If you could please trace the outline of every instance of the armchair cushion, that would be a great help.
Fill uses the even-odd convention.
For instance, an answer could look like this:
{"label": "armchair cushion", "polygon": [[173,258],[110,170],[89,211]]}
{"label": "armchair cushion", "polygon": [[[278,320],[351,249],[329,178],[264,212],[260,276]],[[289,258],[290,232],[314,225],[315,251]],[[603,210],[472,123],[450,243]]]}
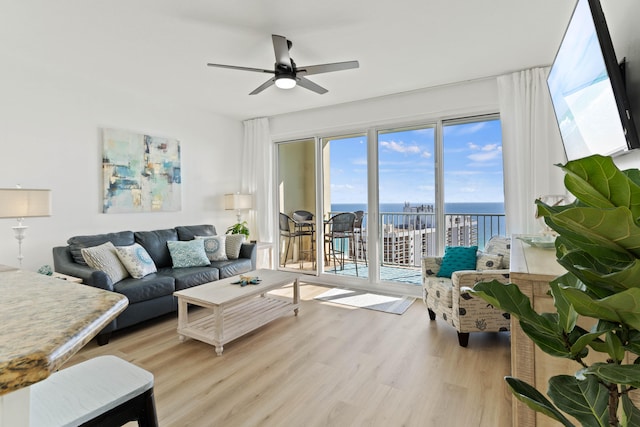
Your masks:
{"label": "armchair cushion", "polygon": [[445,277],[450,278],[452,273],[455,271],[466,270],[473,270],[476,268],[477,254],[478,246],[472,246],[467,247],[459,246],[449,246],[446,247],[444,256],[438,272],[435,276],[440,277]]}
{"label": "armchair cushion", "polygon": [[501,268],[503,261],[503,255],[497,254],[493,254],[484,252],[478,253],[475,269],[480,271],[485,270],[496,270]]}
{"label": "armchair cushion", "polygon": [[510,269],[510,254],[511,238],[507,237],[499,236],[493,236],[486,244],[484,250],[485,253],[498,254],[503,256],[502,261],[501,269]]}

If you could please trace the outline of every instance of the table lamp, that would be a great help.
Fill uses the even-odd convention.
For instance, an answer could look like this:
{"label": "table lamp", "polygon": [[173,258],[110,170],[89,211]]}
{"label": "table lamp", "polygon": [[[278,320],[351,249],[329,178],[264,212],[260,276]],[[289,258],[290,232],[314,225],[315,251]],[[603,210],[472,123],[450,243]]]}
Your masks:
{"label": "table lamp", "polygon": [[18,224],[12,227],[18,242],[18,259],[21,268],[23,256],[21,248],[28,226],[23,224],[24,218],[31,217],[38,217],[51,216],[51,190],[42,189],[4,188],[0,188],[0,218],[17,218]]}
{"label": "table lamp", "polygon": [[225,194],[224,197],[225,210],[236,210],[237,220],[238,223],[241,223],[241,210],[247,210],[252,208],[252,195],[246,194],[235,193],[233,194]]}

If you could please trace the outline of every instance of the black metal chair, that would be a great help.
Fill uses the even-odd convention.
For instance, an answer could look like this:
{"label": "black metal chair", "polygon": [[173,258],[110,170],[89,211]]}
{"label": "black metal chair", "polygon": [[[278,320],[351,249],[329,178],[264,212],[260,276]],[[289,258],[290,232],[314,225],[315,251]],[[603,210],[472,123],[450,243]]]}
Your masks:
{"label": "black metal chair", "polygon": [[354,247],[354,257],[357,258],[359,254],[359,248],[362,248],[362,252],[364,261],[366,266],[368,266],[366,251],[366,243],[363,236],[363,229],[364,211],[360,210],[354,212],[356,216],[354,223],[354,232],[357,237],[356,239],[359,244]]}
{"label": "black metal chair", "polygon": [[[313,268],[316,268],[315,236],[315,229],[314,214],[305,210],[295,210],[292,216],[294,224],[294,230],[299,240],[299,245],[298,249],[301,268],[303,268],[303,255],[307,253],[313,262]],[[308,235],[310,239],[309,249],[304,249],[303,242],[303,238]]]}
{"label": "black metal chair", "polygon": [[[336,254],[340,254],[341,262],[340,260],[341,270],[344,268],[345,253],[350,253],[351,250],[355,248],[355,238],[354,225],[356,217],[355,213],[348,212],[346,213],[340,213],[335,215],[328,220],[326,224],[325,242],[329,245],[329,255],[333,256],[334,268],[334,272],[337,272],[337,258]],[[356,276],[358,276],[357,256],[353,257],[356,272]],[[336,250],[335,239],[342,240],[340,247]],[[346,240],[346,248],[343,241]]]}
{"label": "black metal chair", "polygon": [[284,259],[281,265],[285,268],[287,261],[292,238],[293,240],[297,235],[295,229],[291,227],[294,223],[293,219],[283,213],[279,213],[279,233],[280,237],[287,239],[285,255]]}

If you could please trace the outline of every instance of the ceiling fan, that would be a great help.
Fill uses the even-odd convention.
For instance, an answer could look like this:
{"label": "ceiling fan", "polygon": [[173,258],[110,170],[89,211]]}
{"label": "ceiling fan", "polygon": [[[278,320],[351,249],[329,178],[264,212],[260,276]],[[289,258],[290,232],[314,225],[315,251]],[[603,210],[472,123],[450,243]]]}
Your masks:
{"label": "ceiling fan", "polygon": [[278,88],[289,89],[299,85],[318,94],[325,94],[328,90],[309,80],[305,76],[336,71],[351,69],[360,67],[358,61],[350,61],[298,67],[290,56],[289,51],[292,46],[292,42],[284,37],[277,35],[272,35],[272,39],[276,60],[273,70],[209,63],[207,65],[213,67],[217,67],[256,72],[274,74],[274,77],[265,82],[250,93],[250,95],[254,95],[275,84]]}

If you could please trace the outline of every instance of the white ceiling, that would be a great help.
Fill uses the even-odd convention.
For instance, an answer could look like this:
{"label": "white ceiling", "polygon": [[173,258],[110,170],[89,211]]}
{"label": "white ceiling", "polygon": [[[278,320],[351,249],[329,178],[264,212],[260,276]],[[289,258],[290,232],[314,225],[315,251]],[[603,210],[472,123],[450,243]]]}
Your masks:
{"label": "white ceiling", "polygon": [[[92,0],[0,0],[0,51],[7,59],[26,62],[51,72],[60,72],[101,85],[166,102],[193,107],[239,119],[274,115],[503,74],[508,72],[551,63],[574,5],[574,0],[323,0]],[[207,67],[207,62],[272,69],[274,61],[271,34],[283,35],[294,42],[290,54],[299,66],[353,60],[360,61],[360,69],[310,76],[310,80],[330,90],[327,94],[320,95],[299,87],[286,91],[272,87],[255,96],[248,93],[268,79],[271,75]]]}

